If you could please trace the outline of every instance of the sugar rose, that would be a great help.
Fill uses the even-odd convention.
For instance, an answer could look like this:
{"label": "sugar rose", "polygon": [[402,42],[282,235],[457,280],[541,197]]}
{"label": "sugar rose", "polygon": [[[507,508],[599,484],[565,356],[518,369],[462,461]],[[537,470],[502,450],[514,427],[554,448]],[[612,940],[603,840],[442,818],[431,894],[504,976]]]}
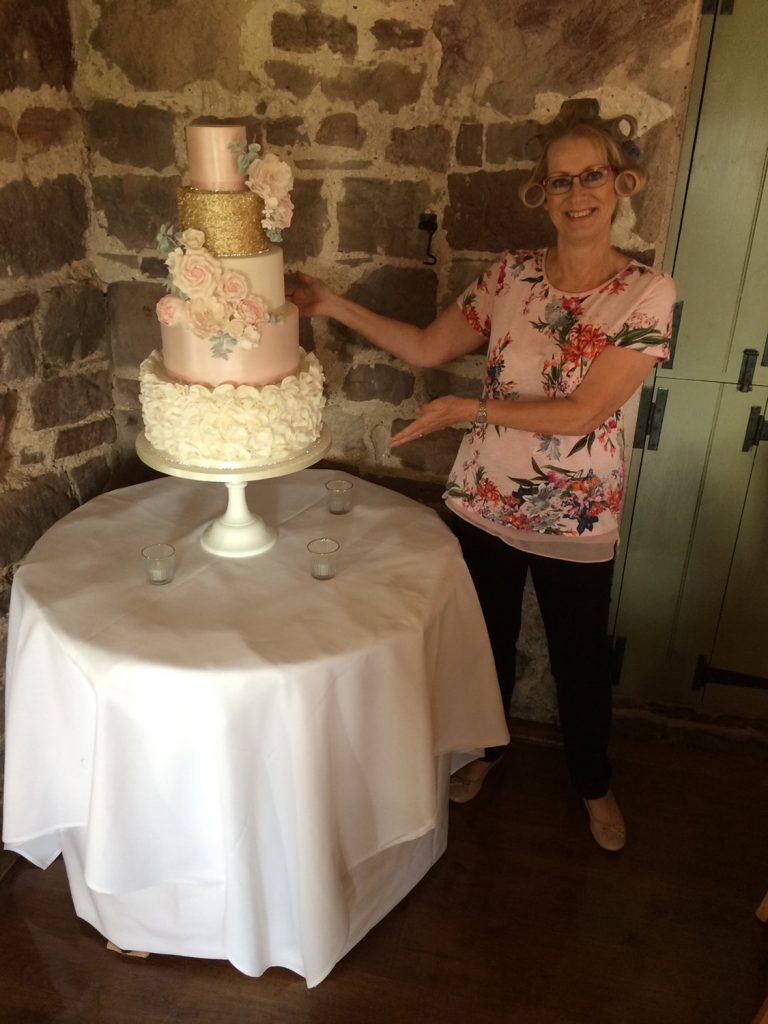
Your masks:
{"label": "sugar rose", "polygon": [[218,285],[217,294],[226,300],[232,302],[236,302],[240,300],[245,299],[248,293],[248,283],[245,277],[241,274],[235,271],[224,271]]}
{"label": "sugar rose", "polygon": [[222,272],[221,265],[205,250],[195,250],[185,254],[177,251],[169,255],[166,263],[169,268],[173,285],[183,294],[191,299],[214,297]]}
{"label": "sugar rose", "polygon": [[184,302],[176,296],[166,295],[159,300],[156,306],[156,314],[161,324],[168,326],[172,326],[181,322],[185,306]]}
{"label": "sugar rose", "polygon": [[203,248],[205,243],[205,234],[197,229],[191,228],[186,230],[181,234],[181,239],[183,244],[187,250],[198,250]]}
{"label": "sugar rose", "polygon": [[192,299],[189,304],[189,315],[191,328],[195,334],[202,338],[209,338],[214,335],[227,332],[228,320],[228,312],[225,303],[216,298],[203,297]]}
{"label": "sugar rose", "polygon": [[287,196],[293,186],[293,177],[290,167],[276,156],[270,153],[263,158],[255,160],[249,170],[249,175],[246,185],[254,192],[266,200],[272,198],[279,200]]}
{"label": "sugar rose", "polygon": [[258,296],[248,296],[234,304],[234,314],[248,324],[259,326],[268,321],[268,313],[265,302]]}
{"label": "sugar rose", "polygon": [[290,227],[294,210],[294,206],[289,196],[286,196],[278,202],[272,213],[272,218],[275,229],[285,229]]}

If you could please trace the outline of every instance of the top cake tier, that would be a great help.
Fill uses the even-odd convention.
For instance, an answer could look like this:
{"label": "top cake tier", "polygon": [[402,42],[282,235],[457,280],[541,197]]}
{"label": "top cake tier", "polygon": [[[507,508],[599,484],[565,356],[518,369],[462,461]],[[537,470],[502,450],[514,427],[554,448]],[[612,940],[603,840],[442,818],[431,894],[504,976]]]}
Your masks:
{"label": "top cake tier", "polygon": [[229,148],[233,142],[241,142],[245,145],[246,133],[244,125],[191,125],[186,128],[186,139],[191,183],[194,188],[207,191],[243,191],[246,187],[243,175],[237,169],[237,155]]}

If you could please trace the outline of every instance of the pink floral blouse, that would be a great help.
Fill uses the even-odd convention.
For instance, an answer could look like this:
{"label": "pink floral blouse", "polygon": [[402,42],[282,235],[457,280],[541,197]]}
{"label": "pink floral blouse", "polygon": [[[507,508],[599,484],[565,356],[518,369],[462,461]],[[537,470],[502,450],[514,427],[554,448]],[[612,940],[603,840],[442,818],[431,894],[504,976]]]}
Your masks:
{"label": "pink floral blouse", "polygon": [[[558,400],[571,394],[580,384],[596,356],[607,344],[642,351],[661,361],[667,360],[675,291],[672,278],[634,261],[602,286],[577,295],[555,290],[545,278],[543,250],[506,252],[457,300],[468,322],[489,341],[484,389],[485,398],[509,401],[529,398]],[[587,561],[610,559],[618,536],[618,520],[624,489],[623,410],[619,410],[586,436],[551,435],[489,425],[470,427],[463,439],[444,494],[449,507],[469,521],[496,534],[513,545],[552,556]]]}

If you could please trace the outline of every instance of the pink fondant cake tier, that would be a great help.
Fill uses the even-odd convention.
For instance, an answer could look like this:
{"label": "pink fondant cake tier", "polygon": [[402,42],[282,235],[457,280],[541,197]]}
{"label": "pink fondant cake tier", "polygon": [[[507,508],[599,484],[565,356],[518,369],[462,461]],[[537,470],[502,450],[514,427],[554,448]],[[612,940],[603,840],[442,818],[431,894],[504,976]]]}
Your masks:
{"label": "pink fondant cake tier", "polygon": [[245,127],[241,125],[189,125],[186,130],[186,139],[191,183],[197,189],[211,191],[240,191],[245,189],[244,176],[238,172],[237,157],[229,147],[234,142],[246,143]]}
{"label": "pink fondant cake tier", "polygon": [[226,383],[259,386],[280,382],[285,377],[296,373],[300,361],[298,309],[293,303],[286,303],[282,310],[282,322],[265,324],[260,328],[261,337],[257,347],[250,349],[239,347],[232,350],[226,359],[213,357],[210,342],[197,336],[187,324],[161,325],[163,360],[167,371],[171,376],[184,383],[199,383],[214,387]]}

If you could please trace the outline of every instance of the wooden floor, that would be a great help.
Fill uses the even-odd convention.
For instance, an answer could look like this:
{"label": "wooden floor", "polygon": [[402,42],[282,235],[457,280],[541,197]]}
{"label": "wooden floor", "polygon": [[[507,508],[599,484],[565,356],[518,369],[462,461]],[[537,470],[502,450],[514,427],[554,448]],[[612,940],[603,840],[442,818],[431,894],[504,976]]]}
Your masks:
{"label": "wooden floor", "polygon": [[5,1024],[230,1024],[487,1024],[749,1024],[768,991],[768,930],[753,914],[768,888],[768,756],[758,753],[691,750],[670,743],[634,739],[615,742],[616,783],[631,831],[628,846],[618,857],[602,853],[589,839],[583,809],[566,786],[560,751],[553,746],[516,743],[473,803],[451,809],[449,850],[421,884],[312,991],[288,970],[272,969],[259,979],[245,977],[227,963],[156,956],[137,962],[107,952],[102,937],[74,916],[61,860],[44,872],[19,861],[0,884],[0,1023]]}

